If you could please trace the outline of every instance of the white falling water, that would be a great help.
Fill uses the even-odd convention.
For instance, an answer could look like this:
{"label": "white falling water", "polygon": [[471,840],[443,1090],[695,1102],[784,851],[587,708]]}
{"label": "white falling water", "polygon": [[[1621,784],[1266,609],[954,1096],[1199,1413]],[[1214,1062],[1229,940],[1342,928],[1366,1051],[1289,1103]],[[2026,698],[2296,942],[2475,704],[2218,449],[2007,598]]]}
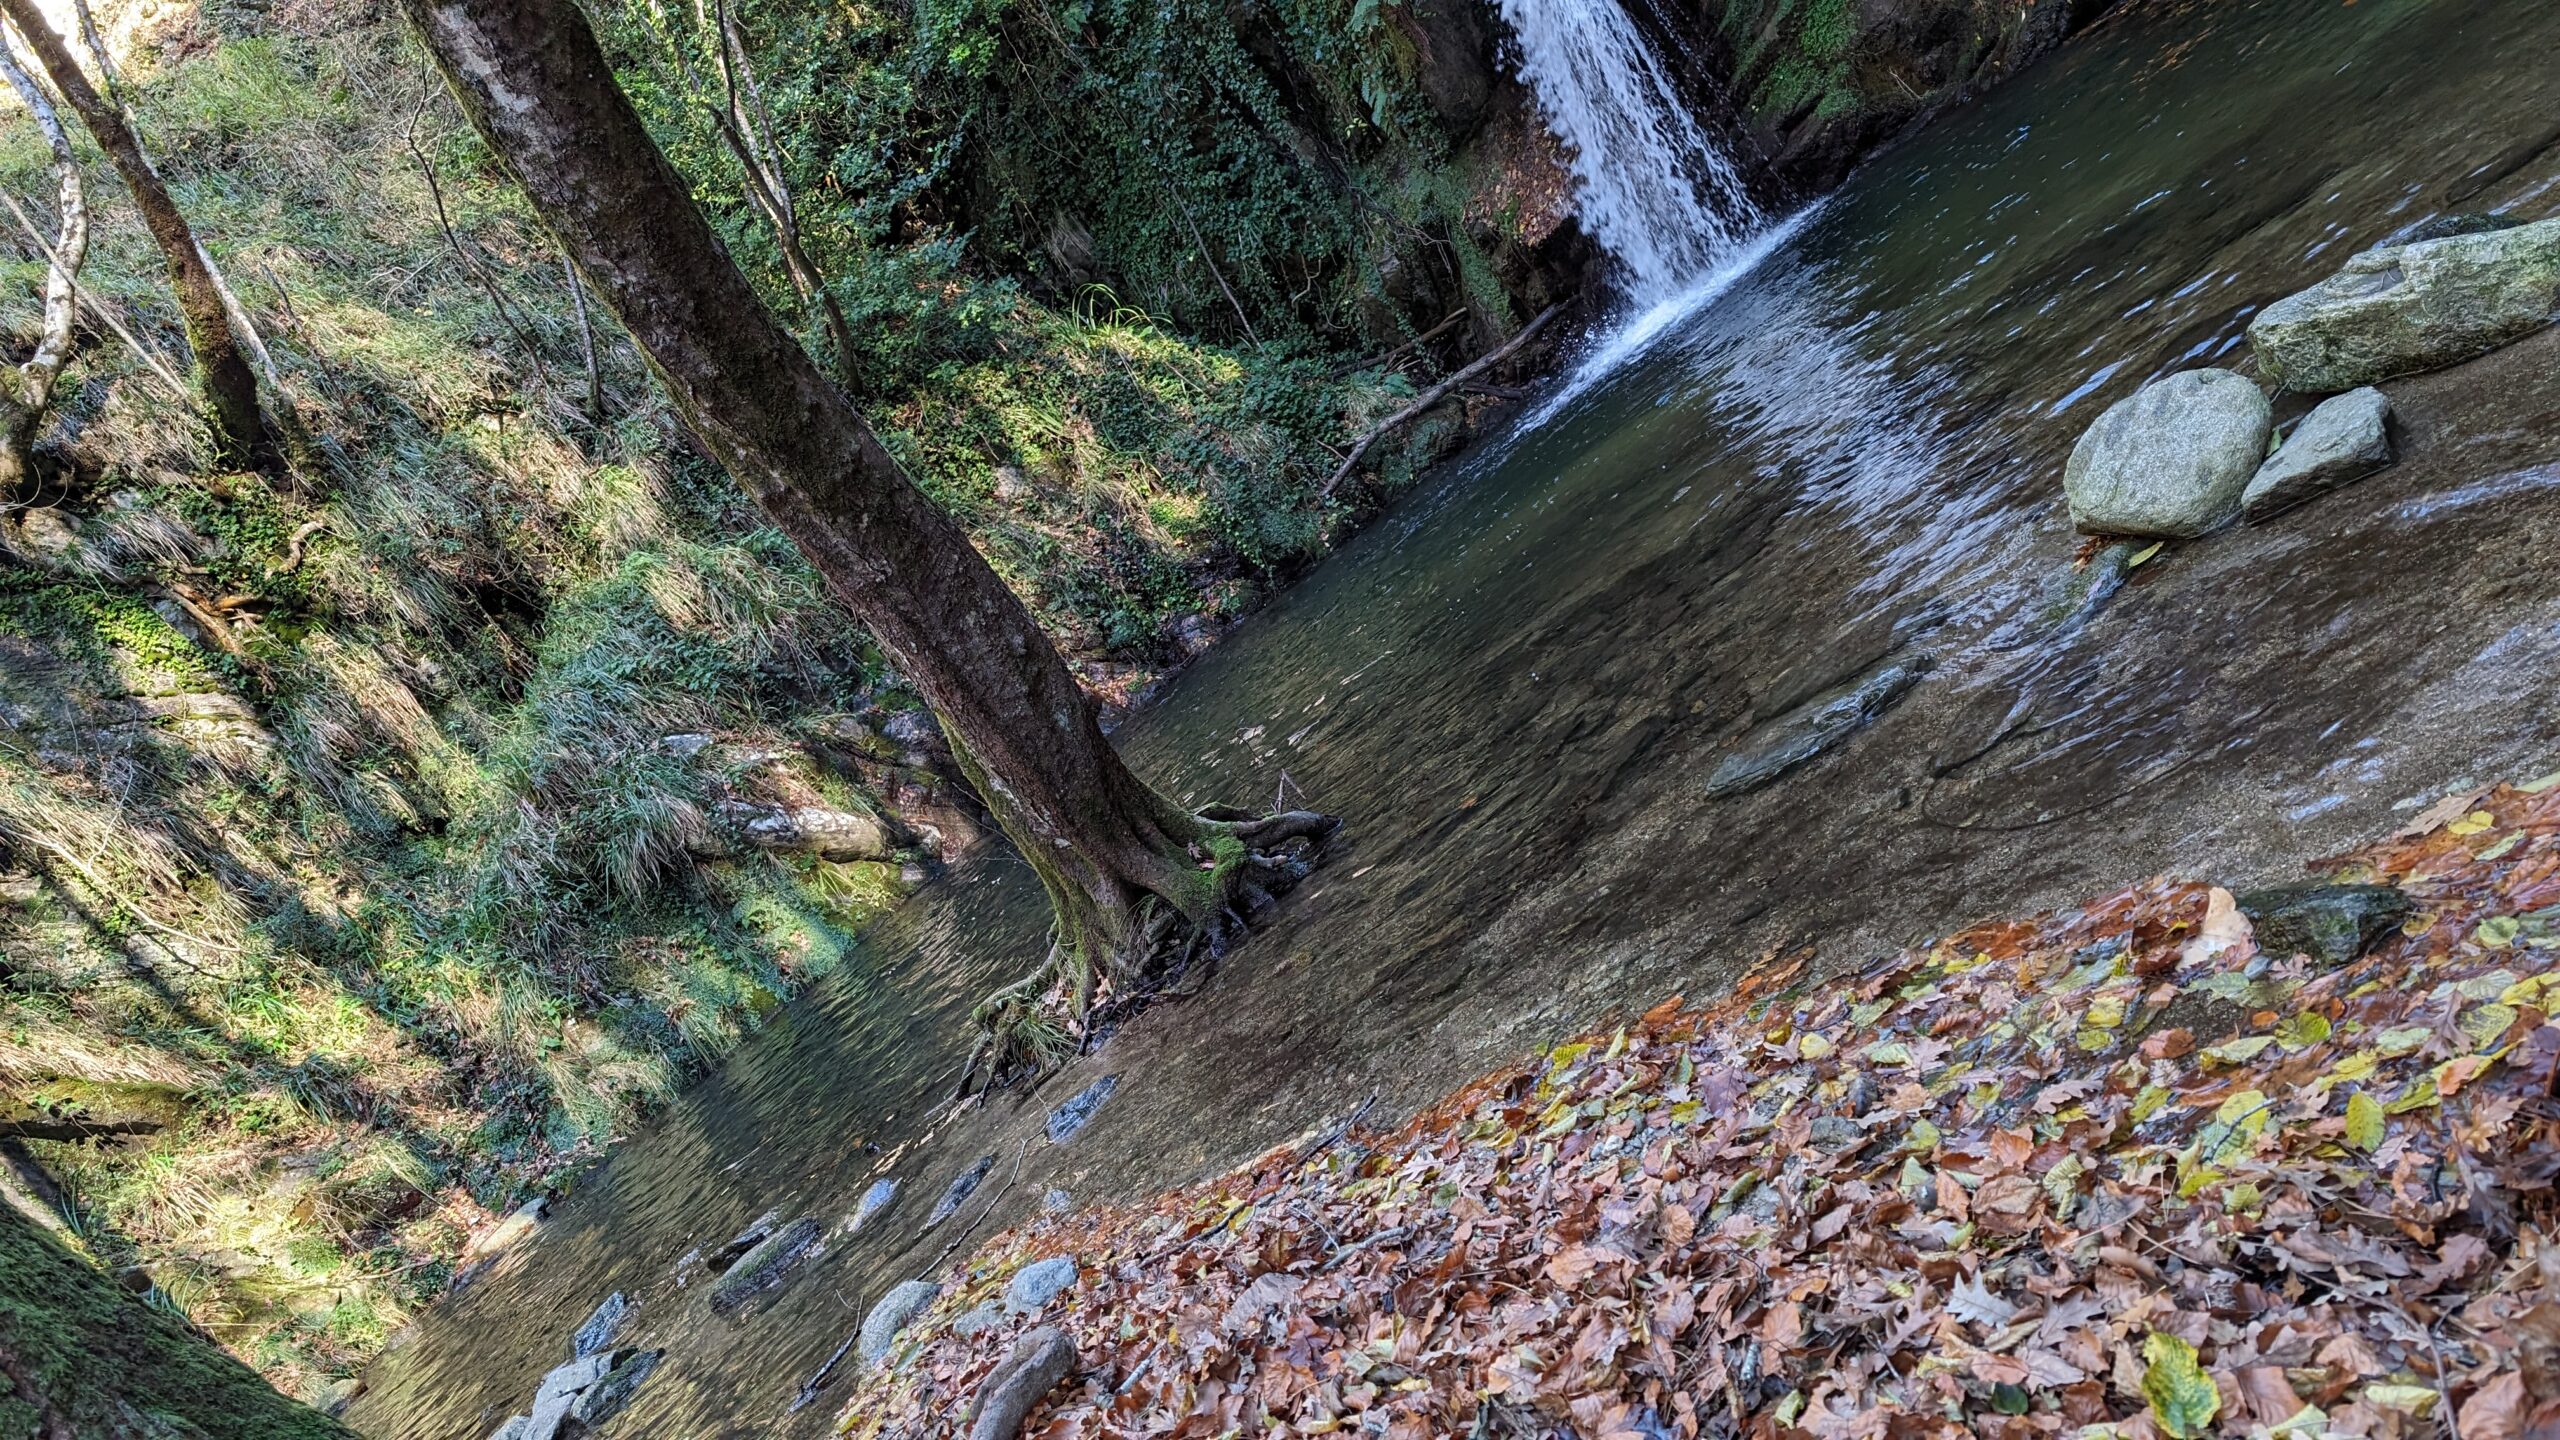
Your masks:
{"label": "white falling water", "polygon": [[1550,127],[1571,152],[1583,226],[1621,264],[1630,299],[1643,311],[1673,301],[1727,269],[1767,225],[1733,164],[1684,106],[1664,65],[1618,0],[1498,0],[1500,11],[1519,39],[1522,78],[1531,88]]}

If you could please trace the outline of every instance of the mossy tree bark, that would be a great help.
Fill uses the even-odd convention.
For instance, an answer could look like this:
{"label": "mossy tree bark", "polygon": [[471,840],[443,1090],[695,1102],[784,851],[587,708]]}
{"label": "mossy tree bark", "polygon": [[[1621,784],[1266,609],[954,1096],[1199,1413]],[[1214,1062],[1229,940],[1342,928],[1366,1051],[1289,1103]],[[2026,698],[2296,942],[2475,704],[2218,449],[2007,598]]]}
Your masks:
{"label": "mossy tree bark", "polygon": [[600,296],[626,327],[691,428],[869,629],[938,714],[983,798],[1047,886],[1060,920],[1060,946],[1046,974],[1064,968],[1084,1008],[1099,969],[1144,963],[1155,917],[1169,913],[1218,938],[1253,851],[1323,834],[1333,823],[1320,815],[1192,814],[1135,777],[1103,735],[1095,710],[1032,615],[975,550],[959,525],[905,476],[846,397],[755,295],[621,90],[575,0],[404,0],[405,9],[472,120]]}
{"label": "mossy tree bark", "polygon": [[268,449],[255,375],[226,309],[222,290],[192,230],[118,107],[95,89],[62,37],[52,29],[35,0],[0,0],[0,11],[26,41],[58,93],[92,135],[134,197],[146,225],[165,260],[196,364],[196,380],[215,442],[225,463],[246,467],[264,462]]}

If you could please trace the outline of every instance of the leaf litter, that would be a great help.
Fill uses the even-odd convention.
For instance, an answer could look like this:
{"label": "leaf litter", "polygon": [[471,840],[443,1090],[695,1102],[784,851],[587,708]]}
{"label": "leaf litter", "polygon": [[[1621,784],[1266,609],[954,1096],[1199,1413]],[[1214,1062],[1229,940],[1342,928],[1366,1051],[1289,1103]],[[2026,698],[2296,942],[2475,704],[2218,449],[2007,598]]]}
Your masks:
{"label": "leaf litter", "polygon": [[[2398,884],[2419,906],[2402,930],[2342,969],[2262,953],[2227,891],[2166,880],[2126,889],[2075,911],[1983,925],[1815,987],[1784,966],[1703,1007],[1676,1000],[1472,1084],[1392,1134],[1357,1131],[1283,1149],[1150,1206],[1042,1218],[956,1266],[941,1300],[852,1398],[839,1429],[863,1437],[939,1435],[1028,1327],[1064,1326],[1080,1364],[1023,1425],[1026,1437],[1532,1436],[1616,1440],[1711,1437],[2354,1436],[2560,1440],[2560,1258],[2552,1180],[2560,1171],[2560,784],[2465,793],[2381,845],[2318,867],[2336,881]],[[1025,1262],[1072,1254],[1086,1279],[1048,1309],[961,1337],[948,1328]]]}

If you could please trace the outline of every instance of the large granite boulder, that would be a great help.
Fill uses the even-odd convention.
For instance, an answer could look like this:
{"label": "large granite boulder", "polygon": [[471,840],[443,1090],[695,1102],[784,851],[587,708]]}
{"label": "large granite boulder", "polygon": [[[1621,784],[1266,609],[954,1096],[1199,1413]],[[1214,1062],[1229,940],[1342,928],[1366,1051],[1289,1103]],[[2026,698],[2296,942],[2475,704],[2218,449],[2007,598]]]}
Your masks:
{"label": "large granite boulder", "polygon": [[2549,323],[2560,304],[2560,219],[2535,224],[2380,248],[2354,257],[2336,277],[2270,306],[2254,320],[2248,333],[2264,374],[2286,390],[2313,394],[2343,391],[2458,363],[2526,336]]}
{"label": "large granite boulder", "polygon": [[2393,453],[2387,430],[2391,406],[2380,390],[2368,387],[2328,399],[2306,416],[2276,454],[2262,465],[2243,496],[2244,513],[2252,520],[2263,520],[2391,464]]}
{"label": "large granite boulder", "polygon": [[2074,524],[2082,533],[2167,539],[2195,538],[2218,528],[2239,514],[2245,490],[2266,455],[2273,424],[2272,406],[2254,383],[2226,370],[2183,371],[2154,382],[2107,410],[2079,441],[2066,468],[2065,487]]}

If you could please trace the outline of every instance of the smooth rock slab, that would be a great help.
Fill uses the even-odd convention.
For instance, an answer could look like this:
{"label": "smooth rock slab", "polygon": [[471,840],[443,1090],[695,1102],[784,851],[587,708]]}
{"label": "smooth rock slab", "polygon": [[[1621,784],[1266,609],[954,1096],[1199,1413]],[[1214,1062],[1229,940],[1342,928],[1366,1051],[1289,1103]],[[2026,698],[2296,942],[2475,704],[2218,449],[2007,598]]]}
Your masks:
{"label": "smooth rock slab", "polygon": [[891,1289],[865,1317],[858,1336],[857,1352],[866,1366],[879,1366],[887,1356],[899,1333],[938,1297],[939,1287],[928,1281],[908,1280]]}
{"label": "smooth rock slab", "polygon": [[2074,527],[2087,534],[2165,539],[2195,538],[2218,528],[2240,514],[2243,494],[2267,454],[2273,423],[2271,404],[2254,383],[2227,370],[2184,371],[2153,382],[2110,408],[2080,438],[2066,467],[2065,488]]}
{"label": "smooth rock slab", "polygon": [[1705,790],[1710,798],[1730,798],[1762,788],[1845,741],[1887,710],[1916,684],[1929,668],[1924,660],[1891,662],[1856,681],[1820,696],[1751,732],[1710,776]]}
{"label": "smooth rock slab", "polygon": [[822,1249],[822,1230],[815,1218],[803,1217],[774,1232],[736,1261],[715,1284],[710,1301],[714,1313],[733,1313],[786,1282],[805,1261]]}
{"label": "smooth rock slab", "polygon": [[573,1335],[572,1350],[573,1358],[583,1359],[609,1347],[628,1317],[631,1307],[624,1293],[617,1291],[608,1296],[580,1326]]}
{"label": "smooth rock slab", "polygon": [[2307,415],[2279,451],[2262,465],[2244,493],[2244,512],[2252,521],[2265,519],[2390,465],[2394,457],[2387,430],[2391,406],[2381,390],[2368,387],[2329,399]]}
{"label": "smooth rock slab", "polygon": [[2380,248],[2350,259],[2338,276],[2268,307],[2250,324],[2249,337],[2264,374],[2287,390],[2313,394],[2347,390],[2462,362],[2533,333],[2549,323],[2560,300],[2560,219],[2500,230]]}
{"label": "smooth rock slab", "polygon": [[1033,1406],[1074,1370],[1078,1357],[1072,1341],[1055,1327],[1043,1327],[1026,1334],[981,1386],[973,1401],[968,1419],[968,1440],[1013,1440]]}
{"label": "smooth rock slab", "polygon": [[2267,890],[2238,896],[2235,903],[2250,921],[2260,954],[2280,959],[2300,954],[2329,969],[2349,964],[2399,928],[2416,912],[2417,904],[2407,893],[2388,885],[2310,885]]}
{"label": "smooth rock slab", "polygon": [[1017,1314],[1035,1313],[1043,1309],[1061,1293],[1075,1284],[1080,1273],[1073,1258],[1061,1256],[1039,1261],[1024,1267],[1013,1276],[1004,1293],[1004,1304],[1007,1311]]}
{"label": "smooth rock slab", "polygon": [[1050,1113],[1045,1124],[1045,1135],[1052,1144],[1063,1144],[1089,1125],[1103,1104],[1117,1088],[1120,1076],[1110,1075],[1097,1080]]}

